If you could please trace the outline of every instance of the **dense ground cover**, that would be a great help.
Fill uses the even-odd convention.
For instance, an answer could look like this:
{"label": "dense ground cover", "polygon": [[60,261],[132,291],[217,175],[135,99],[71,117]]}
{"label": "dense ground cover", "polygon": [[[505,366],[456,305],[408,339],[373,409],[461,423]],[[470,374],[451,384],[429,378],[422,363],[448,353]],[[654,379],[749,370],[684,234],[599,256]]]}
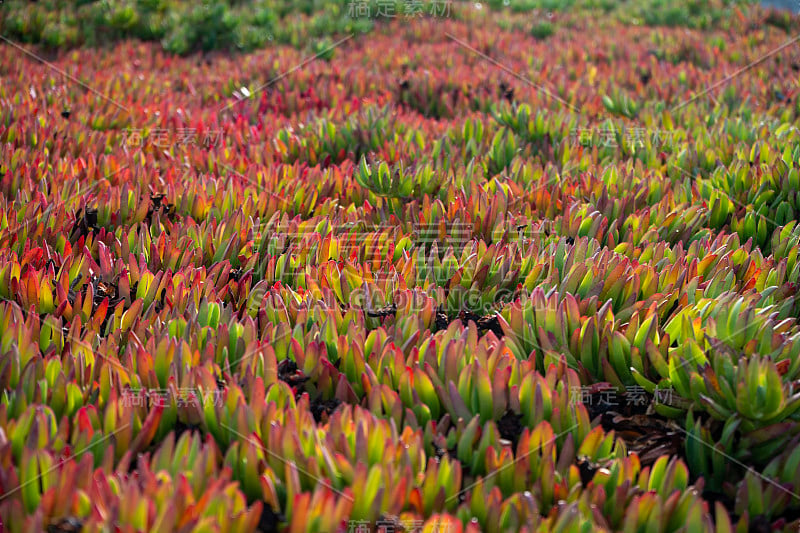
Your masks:
{"label": "dense ground cover", "polygon": [[281,45],[244,55],[170,55],[159,42],[125,41],[53,54],[46,65],[7,43],[0,48],[0,475],[0,521],[8,531],[450,531],[797,531],[800,521],[800,262],[800,168],[798,19],[748,6],[669,4],[685,24],[644,11],[591,8],[525,12],[465,4],[426,16],[369,21],[371,33],[328,31],[322,44]]}

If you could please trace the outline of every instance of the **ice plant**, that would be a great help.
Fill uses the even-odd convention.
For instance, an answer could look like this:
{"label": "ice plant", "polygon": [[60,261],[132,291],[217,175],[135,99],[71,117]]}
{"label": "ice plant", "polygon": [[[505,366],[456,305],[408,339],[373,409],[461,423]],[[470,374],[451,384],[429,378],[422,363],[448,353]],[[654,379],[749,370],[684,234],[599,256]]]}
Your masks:
{"label": "ice plant", "polygon": [[[453,3],[445,15],[430,1],[415,15],[411,3],[215,4],[207,10],[181,2],[152,6],[59,5],[55,11],[7,0],[2,33],[21,46],[78,47],[51,62],[72,78],[60,78],[6,42],[0,52],[0,398],[0,521],[8,531],[84,530],[301,531],[386,530],[447,531],[740,531],[766,528],[796,531],[800,356],[800,244],[796,65],[783,41],[798,21],[737,2],[646,2],[633,7],[575,5],[534,23],[525,3]],[[256,50],[245,55],[185,53],[215,48]],[[697,95],[733,71],[738,74],[707,96]]]}

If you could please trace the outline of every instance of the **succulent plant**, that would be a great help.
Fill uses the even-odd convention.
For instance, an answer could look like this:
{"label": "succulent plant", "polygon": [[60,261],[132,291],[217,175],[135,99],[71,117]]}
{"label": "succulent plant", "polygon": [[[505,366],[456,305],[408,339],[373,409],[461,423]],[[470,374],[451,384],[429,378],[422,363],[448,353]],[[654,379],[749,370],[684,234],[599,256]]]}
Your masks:
{"label": "succulent plant", "polygon": [[[0,56],[0,385],[0,521],[8,531],[82,530],[291,531],[395,530],[436,531],[695,531],[796,530],[800,355],[798,143],[795,66],[782,35],[797,22],[744,3],[647,1],[632,8],[580,0],[568,10],[556,7],[531,35],[531,8],[553,8],[548,2],[457,4],[449,15],[430,13],[440,3],[422,2],[423,16],[410,16],[413,2],[365,2],[358,14],[347,2],[213,2],[206,8],[180,1],[48,6],[7,0],[0,26],[10,41],[72,49],[57,60],[67,79],[5,43]],[[233,56],[209,51],[230,48],[259,51]]]}

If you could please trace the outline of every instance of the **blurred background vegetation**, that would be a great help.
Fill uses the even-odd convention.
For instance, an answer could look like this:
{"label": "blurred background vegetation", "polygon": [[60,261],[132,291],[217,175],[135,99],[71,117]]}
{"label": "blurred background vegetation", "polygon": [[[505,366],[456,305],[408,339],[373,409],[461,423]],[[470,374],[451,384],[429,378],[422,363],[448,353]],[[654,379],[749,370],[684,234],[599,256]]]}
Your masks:
{"label": "blurred background vegetation", "polygon": [[[465,9],[476,9],[478,3],[455,0],[428,0],[421,2],[382,0],[127,0],[5,0],[0,6],[0,32],[6,37],[22,43],[37,44],[52,50],[85,46],[97,46],[128,38],[162,42],[163,49],[180,55],[210,50],[247,51],[277,43],[299,46],[314,38],[372,31],[376,18],[403,17],[411,6],[429,16],[433,10],[440,14],[448,3],[448,16],[457,17]],[[704,28],[724,23],[734,5],[754,4],[752,0],[485,0],[479,7],[510,12],[592,10],[633,23],[655,26],[683,26]],[[554,31],[549,21],[543,21],[533,29],[537,37],[546,38]]]}

